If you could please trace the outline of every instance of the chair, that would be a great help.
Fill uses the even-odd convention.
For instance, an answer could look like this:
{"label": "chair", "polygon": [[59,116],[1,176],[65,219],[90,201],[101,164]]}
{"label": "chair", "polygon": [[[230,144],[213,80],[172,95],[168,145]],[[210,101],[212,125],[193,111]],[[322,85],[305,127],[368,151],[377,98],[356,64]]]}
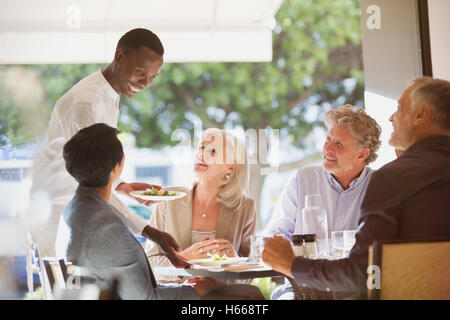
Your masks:
{"label": "chair", "polygon": [[28,292],[32,293],[34,289],[33,280],[33,274],[37,272],[42,288],[43,296],[44,300],[111,300],[118,299],[117,287],[118,287],[117,281],[102,289],[91,283],[93,280],[83,269],[77,266],[73,266],[71,262],[67,262],[63,259],[59,259],[54,257],[40,257],[39,247],[32,237],[31,233],[27,232],[26,242],[27,278]]}
{"label": "chair", "polygon": [[40,257],[39,247],[35,241],[33,237],[29,231],[27,231],[25,241],[26,239],[26,265],[27,281],[28,293],[32,294],[34,290],[34,286],[33,275],[38,274],[42,289],[44,301],[52,298],[51,294],[51,290],[49,287],[49,282],[47,278],[46,273],[42,267],[43,264]]}
{"label": "chair", "polygon": [[368,279],[368,299],[396,300],[439,299],[450,299],[450,239],[446,239],[441,239],[393,242],[375,242],[369,249],[369,269],[375,272]]}
{"label": "chair", "polygon": [[68,285],[68,280],[70,280],[69,275],[68,269],[70,269],[72,264],[69,262],[65,262],[64,259],[60,259],[52,257],[44,257],[42,260],[47,277],[50,285],[51,291],[53,293],[56,286],[62,289],[66,289]]}
{"label": "chair", "polygon": [[51,257],[46,257],[42,259],[48,280],[52,289],[51,293],[53,299],[58,300],[115,300],[120,299],[118,293],[118,280],[116,279],[103,285],[101,287],[95,284],[95,279],[88,269],[78,266],[73,266],[71,262],[67,262],[62,259]]}

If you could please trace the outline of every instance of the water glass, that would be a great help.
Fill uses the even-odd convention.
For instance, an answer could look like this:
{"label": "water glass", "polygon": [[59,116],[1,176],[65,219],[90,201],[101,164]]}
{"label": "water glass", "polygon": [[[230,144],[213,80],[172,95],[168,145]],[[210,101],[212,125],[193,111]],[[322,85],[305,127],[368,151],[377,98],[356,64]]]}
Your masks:
{"label": "water glass", "polygon": [[344,247],[349,248],[349,252],[351,249],[354,245],[356,241],[355,236],[357,230],[345,230],[343,236],[343,241]]}
{"label": "water glass", "polygon": [[252,235],[250,241],[251,239],[250,257],[250,261],[257,263],[262,263],[262,253],[264,246],[264,240],[263,236],[259,235]]}
{"label": "water glass", "polygon": [[355,242],[355,238],[356,230],[345,230],[343,231],[335,231],[331,232],[331,239],[333,250],[333,256],[337,258],[343,258],[347,257],[349,253]]}

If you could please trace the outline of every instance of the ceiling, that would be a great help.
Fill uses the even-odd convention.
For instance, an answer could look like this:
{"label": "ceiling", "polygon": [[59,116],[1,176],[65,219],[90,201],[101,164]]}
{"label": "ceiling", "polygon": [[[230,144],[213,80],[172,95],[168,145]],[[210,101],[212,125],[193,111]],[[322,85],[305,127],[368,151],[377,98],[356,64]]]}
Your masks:
{"label": "ceiling", "polygon": [[144,27],[152,30],[160,37],[165,49],[165,62],[232,61],[270,61],[272,57],[272,30],[275,25],[274,17],[283,0],[109,0],[41,0],[37,1],[21,0],[0,0],[1,5],[0,18],[0,64],[71,63],[102,63],[111,62],[118,39],[127,31],[137,27]]}

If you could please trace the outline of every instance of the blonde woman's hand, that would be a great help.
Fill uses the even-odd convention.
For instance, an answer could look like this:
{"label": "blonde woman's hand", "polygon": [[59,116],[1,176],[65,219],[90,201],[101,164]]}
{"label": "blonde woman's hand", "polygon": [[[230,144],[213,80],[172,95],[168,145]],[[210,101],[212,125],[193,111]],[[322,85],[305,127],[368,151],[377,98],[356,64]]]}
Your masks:
{"label": "blonde woman's hand", "polygon": [[221,256],[226,254],[228,258],[229,257],[239,256],[228,239],[208,239],[208,238],[191,246],[187,248],[180,253],[189,260],[194,259],[208,258],[211,255],[217,254]]}

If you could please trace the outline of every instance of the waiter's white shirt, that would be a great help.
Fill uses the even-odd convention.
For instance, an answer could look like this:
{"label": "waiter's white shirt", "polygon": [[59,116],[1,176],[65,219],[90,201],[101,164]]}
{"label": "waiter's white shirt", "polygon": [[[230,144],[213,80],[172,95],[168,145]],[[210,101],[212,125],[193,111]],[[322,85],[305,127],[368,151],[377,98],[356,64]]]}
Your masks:
{"label": "waiter's white shirt", "polygon": [[[47,222],[46,232],[56,233],[60,216],[65,206],[73,197],[78,184],[73,177],[69,175],[65,168],[65,164],[62,155],[64,144],[81,129],[96,123],[104,123],[112,127],[117,128],[119,116],[119,105],[120,95],[112,88],[100,70],[82,79],[57,101],[49,122],[47,140],[42,151],[38,153],[35,159],[32,172],[33,176],[32,192],[39,190],[46,192],[50,199],[53,207],[51,219]],[[140,235],[147,224],[144,219],[132,213],[124,203],[112,191],[110,202],[123,216],[123,220],[133,233]],[[39,247],[53,245],[48,243],[38,243]],[[117,181],[113,185],[113,189],[122,181]]]}
{"label": "waiter's white shirt", "polygon": [[330,173],[325,170],[320,166],[312,166],[299,169],[293,173],[283,191],[278,201],[268,226],[264,229],[264,234],[269,235],[279,233],[283,234],[290,238],[294,234],[302,234],[302,225],[301,212],[305,205],[305,196],[312,194],[320,194],[323,206],[327,212],[328,230],[328,236],[331,237],[331,231],[357,230],[361,204],[371,176],[374,171],[368,167],[364,168],[359,177],[352,181],[349,188],[345,191]]}

